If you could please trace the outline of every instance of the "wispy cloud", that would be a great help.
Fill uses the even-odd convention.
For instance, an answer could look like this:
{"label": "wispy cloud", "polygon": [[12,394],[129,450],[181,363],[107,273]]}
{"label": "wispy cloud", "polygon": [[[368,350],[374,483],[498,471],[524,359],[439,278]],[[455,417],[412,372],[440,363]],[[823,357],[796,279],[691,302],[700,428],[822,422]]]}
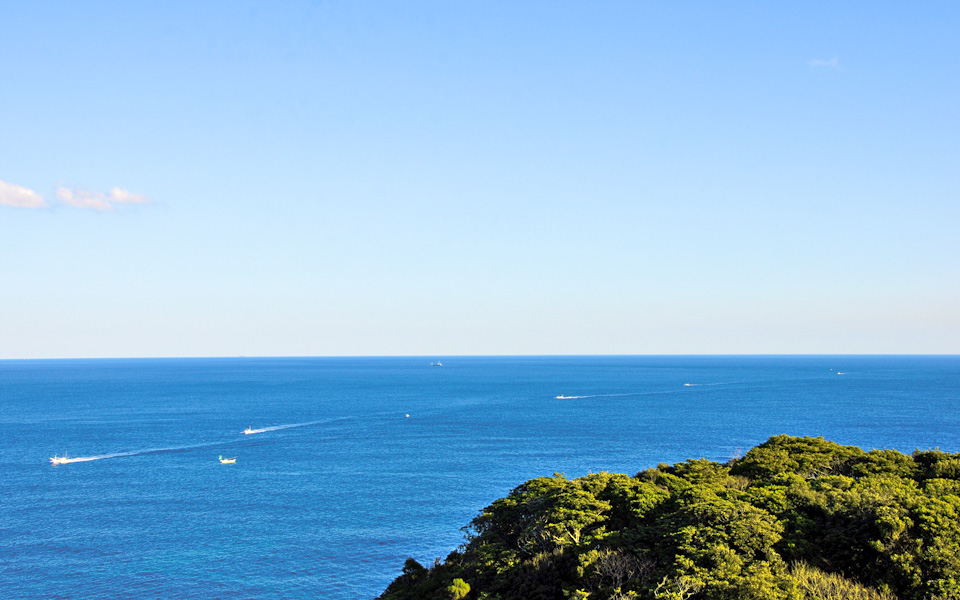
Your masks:
{"label": "wispy cloud", "polygon": [[116,205],[151,203],[150,199],[144,196],[132,193],[127,190],[115,187],[108,193],[86,191],[61,186],[56,193],[58,199],[65,204],[76,207],[101,211],[111,211],[116,209]]}
{"label": "wispy cloud", "polygon": [[808,65],[812,67],[839,69],[840,67],[839,59],[836,56],[828,60],[824,59],[812,59],[808,61]]}
{"label": "wispy cloud", "polygon": [[42,197],[35,191],[0,180],[0,205],[27,208],[42,208],[47,206]]}

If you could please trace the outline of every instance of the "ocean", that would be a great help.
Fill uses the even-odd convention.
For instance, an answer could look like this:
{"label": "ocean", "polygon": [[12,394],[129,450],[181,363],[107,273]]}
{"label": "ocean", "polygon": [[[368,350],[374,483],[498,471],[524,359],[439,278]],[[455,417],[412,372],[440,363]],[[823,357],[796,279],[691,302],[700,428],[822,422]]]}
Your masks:
{"label": "ocean", "polygon": [[[560,472],[571,478],[599,471],[634,473],[657,464],[700,457],[726,462],[776,434],[815,436],[864,448],[960,450],[960,356],[594,356],[584,357],[269,358],[0,361],[0,586],[4,598],[325,599],[371,599],[381,592],[411,556],[428,566],[463,542],[462,528],[485,506],[528,479]],[[83,461],[52,465],[48,458],[66,453]],[[236,457],[236,464],[220,464],[218,456]],[[267,430],[245,436],[246,427]]]}

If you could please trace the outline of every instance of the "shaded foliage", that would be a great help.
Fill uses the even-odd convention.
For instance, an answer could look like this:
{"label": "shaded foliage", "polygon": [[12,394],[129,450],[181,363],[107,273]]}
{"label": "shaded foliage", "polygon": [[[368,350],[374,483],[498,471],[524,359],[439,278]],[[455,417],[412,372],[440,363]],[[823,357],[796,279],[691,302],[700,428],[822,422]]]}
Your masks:
{"label": "shaded foliage", "polygon": [[906,455],[892,450],[865,451],[816,438],[776,436],[724,465],[699,458],[643,471],[633,477],[605,472],[570,480],[559,474],[530,480],[486,508],[465,528],[466,542],[460,549],[429,569],[408,558],[401,575],[384,591],[381,600],[562,600],[566,599],[619,600],[631,598],[657,600],[790,600],[847,598],[869,600],[960,600],[960,455],[933,450]]}

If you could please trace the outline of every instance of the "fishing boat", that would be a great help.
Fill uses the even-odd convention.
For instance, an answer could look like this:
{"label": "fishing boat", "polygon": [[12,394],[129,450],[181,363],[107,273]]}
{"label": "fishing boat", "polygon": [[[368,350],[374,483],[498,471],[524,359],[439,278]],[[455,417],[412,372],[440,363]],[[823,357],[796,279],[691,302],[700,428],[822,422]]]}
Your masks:
{"label": "fishing boat", "polygon": [[243,433],[246,435],[259,433],[264,432],[267,430],[265,429],[254,429],[250,427],[249,427],[245,429]]}
{"label": "fishing boat", "polygon": [[437,361],[439,362],[431,363],[430,362],[430,366],[440,367],[444,366],[442,364],[442,362]]}
{"label": "fishing boat", "polygon": [[54,465],[63,464],[70,462],[69,456],[65,453],[62,457],[55,454],[55,456],[50,458],[50,462]]}
{"label": "fishing boat", "polygon": [[236,457],[226,458],[225,459],[222,455],[218,457],[221,464],[235,464],[236,462]]}
{"label": "fishing boat", "polygon": [[573,397],[561,395],[559,395],[555,397],[557,398],[555,399],[572,399]]}

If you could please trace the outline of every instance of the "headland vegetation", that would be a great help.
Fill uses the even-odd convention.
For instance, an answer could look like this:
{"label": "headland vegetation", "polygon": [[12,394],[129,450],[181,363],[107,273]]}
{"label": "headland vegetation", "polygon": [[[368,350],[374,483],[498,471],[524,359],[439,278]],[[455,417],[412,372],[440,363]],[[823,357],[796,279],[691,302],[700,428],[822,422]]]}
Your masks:
{"label": "headland vegetation", "polygon": [[818,438],[777,435],[726,464],[700,458],[644,470],[634,475],[600,473],[569,479],[560,473],[527,481],[481,511],[465,528],[465,544],[428,567],[409,557],[400,576],[386,588],[379,600],[806,600],[960,600],[960,454],[921,449],[909,455],[893,450],[863,450]]}

